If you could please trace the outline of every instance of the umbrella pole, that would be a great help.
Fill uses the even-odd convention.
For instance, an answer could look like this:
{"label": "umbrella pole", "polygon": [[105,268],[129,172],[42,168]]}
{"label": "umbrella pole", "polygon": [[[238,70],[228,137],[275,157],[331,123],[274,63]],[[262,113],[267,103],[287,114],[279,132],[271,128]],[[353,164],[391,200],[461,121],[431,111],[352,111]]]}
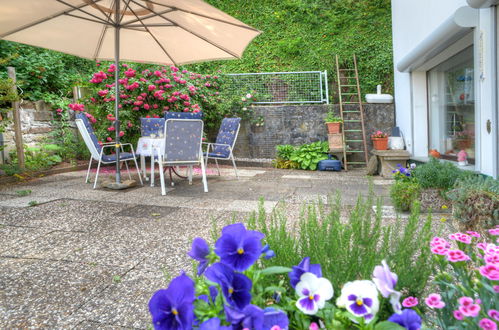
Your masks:
{"label": "umbrella pole", "polygon": [[115,119],[115,136],[116,146],[115,150],[116,158],[116,183],[118,186],[121,182],[120,163],[120,132],[119,109],[120,94],[119,87],[119,79],[120,67],[119,63],[120,53],[120,0],[115,0]]}

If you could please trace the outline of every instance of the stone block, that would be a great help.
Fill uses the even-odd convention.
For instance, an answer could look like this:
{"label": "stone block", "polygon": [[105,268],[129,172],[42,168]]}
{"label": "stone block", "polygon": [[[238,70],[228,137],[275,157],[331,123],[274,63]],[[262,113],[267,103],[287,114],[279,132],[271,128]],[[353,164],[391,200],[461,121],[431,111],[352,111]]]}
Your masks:
{"label": "stone block", "polygon": [[405,150],[372,150],[371,153],[376,156],[381,164],[380,175],[386,178],[392,178],[392,171],[396,169],[398,164],[404,167],[407,165],[407,161],[410,157],[410,153]]}
{"label": "stone block", "polygon": [[[52,128],[50,127],[32,127],[25,131],[29,134],[40,134],[47,133],[52,131]],[[24,133],[24,130],[23,131]]]}
{"label": "stone block", "polygon": [[39,110],[41,111],[35,111],[34,114],[34,120],[37,121],[49,121],[53,120],[53,113],[49,111],[45,111]]}
{"label": "stone block", "polygon": [[328,134],[328,138],[329,148],[332,149],[338,149],[343,148],[343,137],[342,133],[336,133],[334,134]]}

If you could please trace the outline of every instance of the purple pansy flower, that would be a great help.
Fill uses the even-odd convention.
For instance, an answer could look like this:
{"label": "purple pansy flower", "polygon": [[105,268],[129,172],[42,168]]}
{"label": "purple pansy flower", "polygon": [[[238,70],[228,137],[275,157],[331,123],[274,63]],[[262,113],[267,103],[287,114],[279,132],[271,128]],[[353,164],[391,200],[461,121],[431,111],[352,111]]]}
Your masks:
{"label": "purple pansy flower", "polygon": [[195,260],[199,261],[198,269],[197,274],[199,276],[204,272],[208,265],[208,261],[207,257],[210,253],[210,249],[208,243],[204,239],[197,237],[193,241],[191,250],[188,253],[189,256]]}
{"label": "purple pansy flower", "polygon": [[287,329],[289,325],[289,323],[287,315],[284,311],[276,309],[272,307],[268,307],[264,309],[264,313],[263,330],[269,330],[276,326],[277,326],[281,329]]}
{"label": "purple pansy flower", "polygon": [[215,253],[219,256],[222,263],[229,265],[237,271],[243,271],[247,269],[260,257],[262,249],[261,240],[264,236],[262,233],[255,231],[247,230],[241,222],[236,224],[228,225],[222,229],[222,234],[215,244]]}
{"label": "purple pansy flower", "polygon": [[296,307],[305,314],[312,315],[316,314],[318,310],[324,307],[326,301],[332,298],[334,293],[333,288],[329,280],[325,278],[319,278],[314,274],[307,272],[301,276],[300,282],[295,287],[296,292],[299,297],[296,303]]}
{"label": "purple pansy flower", "polygon": [[244,308],[251,300],[251,296],[250,292],[252,285],[251,280],[243,274],[237,273],[230,267],[222,263],[218,262],[208,268],[205,273],[206,278],[220,285],[224,296],[230,304],[235,306],[240,309]]}
{"label": "purple pansy flower", "polygon": [[288,275],[290,279],[290,283],[293,288],[295,288],[297,283],[300,282],[300,278],[304,273],[309,272],[315,275],[320,278],[321,276],[322,278],[322,273],[320,264],[310,264],[310,257],[305,257],[297,266],[293,266],[291,271]]}
{"label": "purple pansy flower", "polygon": [[410,309],[403,309],[400,315],[396,313],[389,317],[388,321],[399,324],[401,326],[408,330],[419,330],[421,327],[421,318],[414,310]]}
{"label": "purple pansy flower", "polygon": [[226,305],[225,310],[227,321],[231,323],[235,329],[243,328],[254,329],[262,329],[264,321],[264,314],[263,310],[259,307],[254,305],[248,305],[243,309],[239,309],[231,307]]}
{"label": "purple pansy flower", "polygon": [[352,303],[349,306],[355,315],[364,315],[368,313],[366,306],[370,308],[371,308],[373,304],[373,300],[370,298],[362,298],[353,294],[352,294],[348,296],[348,300]]}
{"label": "purple pansy flower", "polygon": [[[346,308],[354,317],[363,317],[367,323],[371,322],[379,309],[378,291],[375,284],[371,281],[365,280],[354,281],[345,283],[342,289],[340,297],[337,300],[337,306],[341,308]],[[357,323],[356,318],[351,318],[353,322]]]}
{"label": "purple pansy flower", "polygon": [[397,283],[398,277],[395,273],[391,272],[385,260],[383,260],[381,266],[375,266],[373,273],[373,281],[383,297],[390,298],[390,303],[392,304],[393,310],[397,313],[401,313],[402,308],[400,302],[401,293],[394,289]]}
{"label": "purple pansy flower", "polygon": [[210,296],[204,294],[197,297],[197,299],[202,300],[209,304],[210,304],[214,303],[218,295],[218,291],[216,287],[214,286],[210,286],[209,289]]}
{"label": "purple pansy flower", "polygon": [[194,298],[194,282],[184,273],[172,280],[168,288],[159,290],[153,295],[149,302],[149,309],[152,316],[152,321],[155,329],[191,329],[194,317],[194,309],[193,304]]}
{"label": "purple pansy flower", "polygon": [[222,326],[221,323],[220,319],[216,317],[210,318],[212,319],[207,320],[200,325],[199,330],[229,330],[233,328],[229,326]]}

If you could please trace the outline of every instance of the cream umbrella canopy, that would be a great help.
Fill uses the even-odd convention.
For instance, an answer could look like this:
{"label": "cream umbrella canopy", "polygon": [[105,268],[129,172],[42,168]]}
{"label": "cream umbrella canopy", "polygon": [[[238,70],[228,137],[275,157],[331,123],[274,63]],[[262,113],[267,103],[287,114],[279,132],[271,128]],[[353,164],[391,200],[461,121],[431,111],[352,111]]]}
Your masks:
{"label": "cream umbrella canopy", "polygon": [[[247,46],[260,32],[212,6],[200,0],[1,0],[0,5],[0,38],[7,40],[50,49],[85,58],[115,61],[116,66],[115,77],[115,126],[117,147],[115,152],[119,158],[119,86],[117,82],[119,75],[119,60],[138,62],[179,65],[203,61],[240,58]],[[120,184],[120,169],[117,161],[116,172],[116,183]]]}

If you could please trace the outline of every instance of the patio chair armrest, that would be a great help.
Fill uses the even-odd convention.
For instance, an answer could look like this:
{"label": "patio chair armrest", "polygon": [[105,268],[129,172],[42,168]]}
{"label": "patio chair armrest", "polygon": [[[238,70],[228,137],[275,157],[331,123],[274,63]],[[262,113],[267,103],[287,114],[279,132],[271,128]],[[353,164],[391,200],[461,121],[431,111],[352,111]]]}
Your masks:
{"label": "patio chair armrest", "polygon": [[211,145],[215,146],[219,145],[217,146],[224,146],[229,147],[230,151],[232,148],[232,146],[228,144],[216,143],[211,143]]}

